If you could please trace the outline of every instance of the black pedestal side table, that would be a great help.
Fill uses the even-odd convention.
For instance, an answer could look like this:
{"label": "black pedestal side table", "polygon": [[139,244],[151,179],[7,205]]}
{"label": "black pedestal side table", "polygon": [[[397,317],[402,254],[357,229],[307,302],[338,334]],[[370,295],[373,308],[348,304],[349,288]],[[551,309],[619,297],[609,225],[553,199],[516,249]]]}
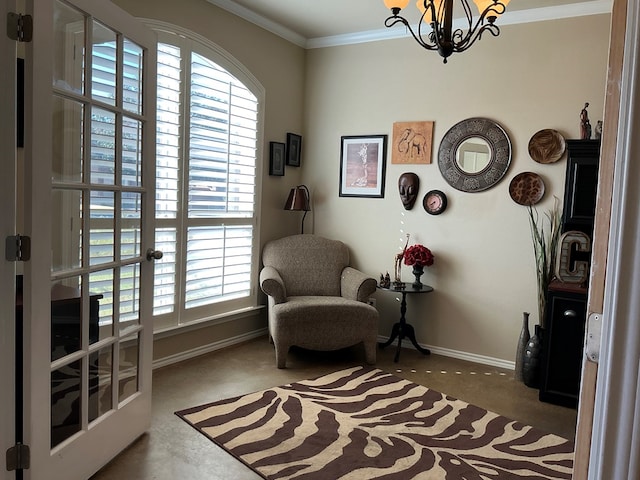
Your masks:
{"label": "black pedestal side table", "polygon": [[380,348],[386,347],[392,344],[397,337],[398,341],[394,362],[398,363],[403,338],[408,338],[412,343],[416,349],[426,355],[431,354],[430,350],[422,347],[417,342],[414,327],[410,324],[406,322],[405,314],[407,309],[406,302],[406,298],[407,294],[411,294],[428,293],[433,291],[432,287],[427,285],[423,285],[419,288],[413,287],[411,283],[407,283],[404,288],[386,288],[378,287],[379,290],[395,293],[401,293],[402,295],[400,310],[400,320],[396,323],[393,326],[390,338],[385,342],[379,344]]}

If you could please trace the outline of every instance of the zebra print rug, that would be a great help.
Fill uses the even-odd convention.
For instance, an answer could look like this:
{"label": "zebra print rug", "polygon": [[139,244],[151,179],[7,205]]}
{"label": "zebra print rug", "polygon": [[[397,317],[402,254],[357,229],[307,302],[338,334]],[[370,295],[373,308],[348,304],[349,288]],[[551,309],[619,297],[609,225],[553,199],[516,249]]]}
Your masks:
{"label": "zebra print rug", "polygon": [[573,444],[563,438],[549,434],[371,367],[356,367],[320,377],[176,412],[177,415],[266,479],[332,480],[337,479],[430,479],[464,480],[507,479],[571,479],[573,463]]}

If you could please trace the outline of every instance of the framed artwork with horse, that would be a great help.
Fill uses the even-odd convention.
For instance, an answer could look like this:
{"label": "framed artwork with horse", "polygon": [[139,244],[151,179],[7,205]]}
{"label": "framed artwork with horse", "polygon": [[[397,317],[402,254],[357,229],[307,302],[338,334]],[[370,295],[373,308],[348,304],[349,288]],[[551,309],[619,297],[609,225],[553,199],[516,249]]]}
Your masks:
{"label": "framed artwork with horse", "polygon": [[434,121],[417,121],[415,122],[395,122],[393,126],[392,159],[392,164],[431,164],[431,157]]}

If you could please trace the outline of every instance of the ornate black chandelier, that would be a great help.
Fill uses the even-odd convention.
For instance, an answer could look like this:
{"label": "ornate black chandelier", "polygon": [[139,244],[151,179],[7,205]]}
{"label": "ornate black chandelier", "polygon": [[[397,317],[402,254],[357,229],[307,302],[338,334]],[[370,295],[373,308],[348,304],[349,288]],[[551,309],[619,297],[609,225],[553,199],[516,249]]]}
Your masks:
{"label": "ornate black chandelier", "polygon": [[[437,50],[447,64],[447,59],[452,53],[465,51],[479,39],[485,31],[489,31],[493,36],[498,36],[500,32],[499,28],[495,23],[497,17],[504,13],[509,0],[472,0],[475,4],[480,15],[474,24],[473,15],[468,0],[458,0],[462,7],[466,20],[467,29],[453,29],[454,0],[417,0],[416,5],[422,13],[416,32],[413,30],[406,19],[399,15],[401,10],[408,5],[409,0],[384,0],[385,5],[391,10],[392,15],[385,20],[385,27],[391,27],[399,23],[404,24],[418,43],[427,50]],[[424,32],[425,25],[430,28],[431,32]]]}

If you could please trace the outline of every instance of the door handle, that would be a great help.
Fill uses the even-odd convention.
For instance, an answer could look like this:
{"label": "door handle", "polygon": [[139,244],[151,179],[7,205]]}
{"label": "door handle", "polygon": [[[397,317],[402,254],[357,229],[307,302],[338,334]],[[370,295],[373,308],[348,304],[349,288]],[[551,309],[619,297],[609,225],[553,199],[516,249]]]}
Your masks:
{"label": "door handle", "polygon": [[148,248],[146,252],[146,259],[149,261],[158,260],[162,258],[163,257],[163,253],[162,251],[153,249],[154,248]]}

